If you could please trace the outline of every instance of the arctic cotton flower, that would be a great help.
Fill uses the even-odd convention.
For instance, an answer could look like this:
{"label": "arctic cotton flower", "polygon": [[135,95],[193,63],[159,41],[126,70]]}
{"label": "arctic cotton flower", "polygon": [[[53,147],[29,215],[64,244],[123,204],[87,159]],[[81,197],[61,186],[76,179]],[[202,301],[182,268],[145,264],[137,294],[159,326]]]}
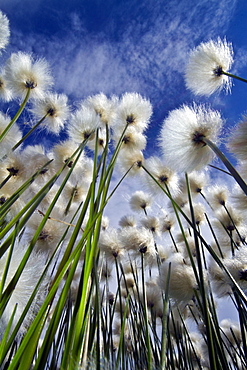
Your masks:
{"label": "arctic cotton flower", "polygon": [[146,218],[141,219],[140,222],[142,226],[149,230],[154,234],[158,236],[159,236],[160,232],[159,231],[159,218],[154,216],[146,216]]}
{"label": "arctic cotton flower", "polygon": [[48,93],[43,100],[35,100],[33,107],[31,110],[34,115],[40,120],[42,120],[42,124],[41,127],[45,127],[48,132],[53,132],[54,134],[58,134],[60,130],[64,128],[64,123],[68,116],[69,112],[69,108],[67,104],[68,99],[66,95],[62,94],[58,94]]}
{"label": "arctic cotton flower", "polygon": [[125,93],[120,100],[118,108],[116,112],[116,125],[121,127],[125,127],[127,123],[128,125],[133,126],[139,131],[143,131],[147,126],[149,122],[152,112],[152,106],[150,102],[137,93]]}
{"label": "arctic cotton flower", "polygon": [[134,216],[135,215],[126,215],[122,217],[119,221],[119,225],[121,228],[128,227],[135,227],[136,225],[136,220]]}
{"label": "arctic cotton flower", "polygon": [[125,174],[127,171],[129,175],[134,176],[142,174],[143,168],[142,168],[144,161],[144,157],[142,151],[136,150],[134,150],[130,152],[128,151],[120,151],[117,160],[118,167],[120,172]]}
{"label": "arctic cotton flower", "polygon": [[168,272],[171,266],[169,285],[169,293],[171,298],[178,303],[181,302],[187,302],[194,297],[194,292],[197,286],[195,275],[191,266],[185,264],[183,255],[179,253],[175,253],[170,256],[167,260],[163,262],[160,268],[160,274],[158,279],[158,283],[162,290],[166,289],[167,280]]}
{"label": "arctic cotton flower", "polygon": [[10,32],[9,25],[9,21],[7,17],[0,11],[0,49],[4,49],[7,44],[8,44],[9,40]]}
{"label": "arctic cotton flower", "polygon": [[104,252],[106,257],[107,261],[111,260],[113,263],[116,258],[121,258],[124,254],[124,250],[119,239],[118,233],[119,232],[115,229],[112,228],[108,230],[101,233],[100,236],[98,245],[101,251]]}
{"label": "arctic cotton flower", "polygon": [[223,185],[219,185],[215,184],[217,185],[212,186],[207,189],[207,198],[212,208],[216,210],[222,208],[222,206],[225,206],[229,196],[229,191],[227,187]]}
{"label": "arctic cotton flower", "polygon": [[[19,125],[13,125],[7,134],[1,142],[1,155],[2,155],[9,150],[22,138],[22,134],[18,126]],[[1,112],[0,113],[0,135],[2,134],[8,125],[10,123],[11,119],[8,115]]]}
{"label": "arctic cotton flower", "polygon": [[149,208],[152,202],[152,198],[151,195],[142,191],[136,191],[131,197],[129,202],[130,204],[131,209],[135,212],[143,212],[144,210],[145,214],[148,207]]}
{"label": "arctic cotton flower", "polygon": [[1,71],[0,76],[0,99],[7,102],[11,100],[13,96],[12,97],[12,92],[8,85],[8,84],[4,75],[4,73],[5,72]]}
{"label": "arctic cotton flower", "polygon": [[230,90],[231,84],[228,76],[223,73],[228,72],[232,65],[233,61],[233,53],[231,44],[227,43],[225,39],[222,41],[219,37],[217,41],[210,40],[210,42],[202,43],[191,52],[185,75],[186,86],[194,93],[198,95],[210,95],[216,91],[220,90],[224,87],[226,91]]}
{"label": "arctic cotton flower", "polygon": [[156,255],[156,253],[153,235],[151,231],[143,227],[137,228],[133,227],[130,227],[126,228],[122,228],[118,236],[124,249],[129,252],[134,252],[136,256],[140,253],[145,255],[152,256]]}
{"label": "arctic cotton flower", "polygon": [[163,161],[161,161],[159,157],[154,156],[147,159],[145,163],[145,167],[152,176],[152,178],[149,174],[145,173],[145,177],[147,186],[153,194],[159,194],[164,195],[164,194],[160,187],[164,188],[165,190],[169,189],[173,195],[178,194],[179,189],[178,184],[178,177],[176,173],[171,169],[165,165]]}
{"label": "arctic cotton flower", "polygon": [[30,89],[30,96],[33,98],[38,98],[40,99],[44,97],[46,91],[51,87],[52,83],[52,79],[49,67],[47,63],[44,59],[40,59],[34,60],[30,54],[22,52],[13,53],[8,60],[5,67],[5,77],[9,87],[12,91],[15,96],[22,98],[26,96],[28,89]]}
{"label": "arctic cotton flower", "polygon": [[[101,127],[99,127],[97,137],[95,134],[93,138],[93,139],[88,141],[87,143],[87,147],[94,152],[97,146],[97,149],[98,155],[102,154],[106,146],[107,140],[107,130]],[[97,142],[96,144],[96,140],[97,138]]]}
{"label": "arctic cotton flower", "polygon": [[[39,235],[39,236],[35,244],[34,249],[37,252],[42,252],[42,254],[50,255],[54,252],[60,241],[61,237],[64,233],[67,227],[66,223],[55,221],[56,220],[62,220],[62,216],[59,209],[52,213],[52,219],[48,219]],[[42,213],[36,213],[32,215],[27,223],[26,229],[23,235],[23,239],[27,245],[30,243],[42,220]]]}
{"label": "arctic cotton flower", "polygon": [[0,166],[0,184],[5,183],[3,187],[4,191],[8,193],[12,193],[17,190],[17,189],[27,178],[27,167],[23,160],[21,153],[10,153],[2,166]]}
{"label": "arctic cotton flower", "polygon": [[107,98],[106,94],[100,93],[95,95],[88,97],[86,101],[85,102],[88,106],[93,108],[95,111],[100,117],[100,121],[106,125],[114,125],[115,123],[116,108],[118,103],[118,98],[115,96],[110,97],[112,98]]}
{"label": "arctic cotton flower", "polygon": [[244,161],[247,160],[247,116],[244,116],[242,121],[232,130],[230,137],[228,141],[228,147],[233,154],[240,160]]}
{"label": "arctic cotton flower", "polygon": [[68,130],[69,136],[69,137],[77,143],[79,144],[85,140],[87,139],[91,140],[94,138],[95,130],[100,127],[100,121],[99,117],[93,108],[82,104],[79,110],[76,111],[72,116],[70,121],[69,132]]}
{"label": "arctic cotton flower", "polygon": [[[135,129],[134,126],[129,126],[126,130],[122,139],[122,142],[121,151],[125,151],[144,150],[146,146],[146,137],[140,132]],[[114,130],[113,133],[113,139],[115,147],[117,146],[120,139],[122,135],[123,129],[118,127],[118,130]]]}
{"label": "arctic cotton flower", "polygon": [[[194,171],[196,172],[191,172],[188,176],[189,186],[191,194],[192,195],[195,197],[196,196],[202,192],[206,185],[208,180],[205,172],[200,172]],[[180,188],[183,193],[186,194],[188,193],[188,189],[187,182],[185,177],[183,177],[180,181]]]}
{"label": "arctic cotton flower", "polygon": [[178,109],[171,111],[166,119],[164,120],[160,138],[160,146],[163,152],[166,165],[178,171],[190,172],[195,170],[199,170],[211,162],[214,157],[213,151],[207,146],[203,140],[205,138],[217,144],[220,131],[223,123],[219,112],[208,109],[201,105],[196,106],[190,107],[185,105]]}
{"label": "arctic cotton flower", "polygon": [[[57,171],[66,163],[67,165],[66,169],[67,171],[63,171],[62,175],[70,169],[74,164],[75,157],[71,158],[70,158],[78,148],[78,146],[74,141],[70,140],[66,140],[64,141],[59,143],[52,148],[52,152],[50,156],[54,158],[54,167],[55,167]],[[80,157],[75,166],[76,167],[78,167],[82,165],[85,159],[83,152],[80,156]]]}
{"label": "arctic cotton flower", "polygon": [[[13,322],[12,328],[14,328],[27,305],[28,301],[32,294],[36,285],[38,282],[43,272],[46,262],[46,256],[40,253],[38,254],[33,252],[30,256],[28,261],[16,285],[0,320],[0,339],[4,334],[4,332],[9,322],[11,316],[17,303],[17,307]],[[19,330],[19,335],[23,334],[31,323],[38,311],[44,299],[47,292],[48,280],[49,279],[45,278],[44,279],[40,286],[38,293],[34,299],[25,317]],[[20,262],[26,252],[26,248],[18,243],[14,249],[6,278],[5,287],[10,283],[20,264]],[[7,253],[0,259],[0,281],[3,277],[3,274],[7,260]]]}
{"label": "arctic cotton flower", "polygon": [[235,256],[231,258],[225,259],[225,265],[233,277],[237,282],[241,288],[246,294],[247,290],[247,253],[246,246],[243,247],[236,251]]}

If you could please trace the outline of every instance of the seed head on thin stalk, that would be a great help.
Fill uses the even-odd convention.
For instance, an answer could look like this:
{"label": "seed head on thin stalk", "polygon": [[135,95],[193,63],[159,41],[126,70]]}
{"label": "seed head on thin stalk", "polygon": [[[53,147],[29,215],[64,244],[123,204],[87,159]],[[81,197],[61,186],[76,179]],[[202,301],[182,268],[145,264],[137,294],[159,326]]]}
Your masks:
{"label": "seed head on thin stalk", "polygon": [[241,213],[237,210],[228,205],[227,207],[219,209],[215,214],[217,218],[218,221],[214,220],[212,222],[213,227],[218,231],[224,234],[224,230],[228,233],[232,233],[232,232],[236,233],[238,228],[244,225],[244,223],[243,214]]}
{"label": "seed head on thin stalk", "polygon": [[24,98],[26,95],[28,90],[30,89],[30,97],[34,99],[42,99],[45,95],[47,91],[52,87],[53,81],[51,76],[50,69],[47,63],[44,59],[39,59],[35,60],[31,55],[23,52],[19,52],[12,54],[6,63],[5,68],[4,75],[8,85],[12,92],[13,92],[14,96]]}
{"label": "seed head on thin stalk", "polygon": [[123,278],[121,282],[121,284],[124,290],[125,289],[130,293],[131,291],[132,293],[132,291],[136,285],[136,280],[134,278],[133,273],[126,273]]}
{"label": "seed head on thin stalk", "polygon": [[92,140],[94,137],[96,129],[100,127],[100,118],[92,108],[87,106],[88,105],[83,104],[76,112],[72,114],[69,124],[68,129],[69,138],[76,142],[77,144],[81,144],[85,139]]}
{"label": "seed head on thin stalk", "polygon": [[228,257],[235,253],[235,250],[243,248],[241,247],[245,245],[246,245],[247,239],[247,228],[246,223],[244,223],[238,226],[236,230],[231,231],[223,229],[223,226],[221,229],[217,224],[211,223],[215,226],[214,230],[217,238],[217,248],[214,248],[218,254],[219,252],[219,247],[224,257]]}
{"label": "seed head on thin stalk", "polygon": [[119,226],[123,228],[124,227],[135,227],[137,223],[134,215],[126,215],[122,217],[119,221]]}
{"label": "seed head on thin stalk", "polygon": [[239,249],[236,251],[234,256],[226,259],[225,260],[224,262],[226,267],[238,284],[242,290],[246,293],[247,291],[247,247],[243,245],[243,247]]}
{"label": "seed head on thin stalk", "polygon": [[175,215],[171,214],[173,213],[167,213],[169,214],[165,214],[160,217],[160,230],[162,233],[166,233],[172,231],[174,228],[176,224],[176,220]]}
{"label": "seed head on thin stalk", "polygon": [[175,238],[177,243],[184,243],[187,239],[191,237],[191,234],[189,230],[187,229],[185,229],[183,233],[181,232],[180,232],[176,234],[176,238]]}
{"label": "seed head on thin stalk", "polygon": [[243,161],[247,160],[247,151],[246,146],[247,148],[247,116],[244,116],[242,120],[232,129],[228,139],[227,146],[231,153],[235,155],[237,159]]}
{"label": "seed head on thin stalk", "polygon": [[113,275],[113,266],[111,262],[109,261],[107,261],[101,257],[100,259],[100,263],[97,265],[99,266],[98,273],[100,278],[100,282],[103,283],[107,283],[111,280],[112,280],[114,276]]}
{"label": "seed head on thin stalk", "polygon": [[0,50],[5,48],[9,41],[10,34],[9,21],[6,15],[1,11],[0,12]]}
{"label": "seed head on thin stalk", "polygon": [[[18,212],[22,210],[26,203],[25,200],[25,198],[21,197],[19,197],[8,209],[8,211],[4,218],[5,221],[9,222]],[[13,194],[12,192],[8,192],[3,188],[4,189],[0,189],[0,208]],[[1,221],[3,222],[3,218]]]}
{"label": "seed head on thin stalk", "polygon": [[[17,124],[13,125],[4,138],[1,143],[1,156],[6,153],[6,154],[10,152],[13,146],[22,138],[22,134]],[[8,125],[11,120],[11,118],[6,114],[2,114],[4,113],[0,112],[0,135],[2,134]]]}
{"label": "seed head on thin stalk", "polygon": [[[182,193],[178,193],[177,195],[173,196],[173,200],[180,208],[184,208],[188,203],[188,194]],[[174,210],[174,208],[173,204],[171,200],[169,200],[168,204],[168,208],[172,211]]]}
{"label": "seed head on thin stalk", "polygon": [[[149,310],[151,311],[156,318],[162,318],[163,314],[163,307],[162,292],[159,286],[155,280],[148,280],[145,287],[146,289],[146,294],[147,306]],[[143,298],[143,294],[141,291],[140,298],[142,302]]]}
{"label": "seed head on thin stalk", "polygon": [[[74,156],[71,160],[70,158],[73,154],[78,148],[78,144],[71,140],[67,140],[60,142],[53,147],[51,152],[49,156],[54,159],[54,164],[53,162],[54,167],[57,171],[66,164],[67,164],[66,168],[67,169],[62,172],[62,176],[69,171],[72,166],[73,166],[75,157]],[[81,167],[79,166],[83,165],[86,159],[83,152],[82,152],[79,159],[76,164],[74,168]]]}
{"label": "seed head on thin stalk", "polygon": [[13,193],[16,189],[17,190],[20,185],[24,183],[24,182],[27,178],[28,167],[27,165],[23,160],[21,155],[16,153],[11,153],[4,162],[4,163],[0,168],[0,180],[1,186],[5,192]]}
{"label": "seed head on thin stalk", "polygon": [[[164,194],[158,185],[158,184],[163,188],[167,191],[167,187],[174,196],[178,194],[179,190],[178,177],[175,171],[170,168],[166,166],[164,160],[163,162],[157,157],[149,157],[145,162],[145,167],[148,171],[154,178],[154,179],[147,173],[145,174],[145,178],[148,188],[153,194],[157,194],[162,195]],[[154,180],[155,179],[159,183],[157,184]]]}
{"label": "seed head on thin stalk", "polygon": [[149,216],[149,215],[140,220],[141,225],[150,231],[156,236],[159,236],[160,234],[160,229],[159,218],[154,216]]}
{"label": "seed head on thin stalk", "polygon": [[[213,291],[219,298],[226,297],[227,297],[232,294],[232,290],[231,283],[225,272],[220,267],[213,259],[214,258],[210,258],[208,262],[208,267],[209,277],[211,285]],[[221,261],[225,264],[225,259]]]}
{"label": "seed head on thin stalk", "polygon": [[[26,306],[29,299],[32,294],[35,287],[43,272],[46,261],[46,256],[40,253],[32,252],[26,265],[9,300],[1,318],[0,319],[0,338],[2,338],[9,322],[15,306],[17,305],[17,309],[14,317],[12,330],[17,323]],[[35,317],[44,299],[47,292],[48,280],[45,276],[27,314],[23,321],[18,333],[19,339],[24,334]],[[17,270],[26,251],[26,247],[22,244],[18,243],[15,246],[8,271],[5,286],[7,287]],[[2,280],[2,276],[7,259],[7,253],[5,253],[0,260],[0,280]]]}
{"label": "seed head on thin stalk", "polygon": [[3,177],[10,176],[9,181],[4,185],[6,190],[6,186],[13,186],[13,190],[15,190],[38,171],[41,170],[36,180],[36,184],[43,186],[46,181],[51,178],[51,176],[55,174],[55,171],[52,165],[51,160],[45,153],[45,151],[43,147],[39,145],[34,146],[30,145],[23,150],[12,153],[11,152],[5,160],[3,165],[0,169],[0,184],[4,180]]}
{"label": "seed head on thin stalk", "polygon": [[101,155],[104,150],[106,145],[107,137],[106,129],[101,127],[100,127],[98,131],[98,135],[96,136],[95,134],[94,137],[92,139],[87,142],[87,146],[90,150],[95,151],[96,143],[96,137],[97,139],[97,147],[98,155]]}
{"label": "seed head on thin stalk", "polygon": [[[206,171],[198,172],[199,171],[195,171],[188,174],[188,178],[190,189],[191,195],[195,197],[204,191],[205,188],[209,179],[208,178]],[[186,177],[182,177],[179,183],[181,192],[187,194],[188,192],[186,181]]]}
{"label": "seed head on thin stalk", "polygon": [[[143,134],[136,130],[137,129],[133,126],[128,126],[122,139],[121,151],[123,152],[139,150],[144,150],[146,146],[146,138]],[[122,134],[122,128],[115,128],[113,131],[113,138],[114,144],[116,147]]]}
{"label": "seed head on thin stalk", "polygon": [[[195,222],[197,226],[200,226],[205,223],[206,219],[205,218],[205,212],[206,214],[205,206],[201,203],[196,203],[194,204],[193,205],[193,210]],[[191,221],[191,213],[190,208],[187,204],[184,208],[184,211],[185,213]]]}
{"label": "seed head on thin stalk", "polygon": [[175,170],[183,172],[191,172],[195,170],[200,170],[212,161],[214,157],[214,152],[202,141],[206,138],[216,144],[218,143],[219,139],[218,139],[223,122],[220,116],[219,112],[208,109],[202,105],[195,105],[191,107],[185,105],[180,108],[174,110],[169,113],[168,117],[164,120],[159,140],[161,149],[163,153],[165,164]]}
{"label": "seed head on thin stalk", "polygon": [[106,231],[108,229],[110,222],[109,218],[107,216],[103,216],[102,219],[101,223],[101,227],[102,231]]}
{"label": "seed head on thin stalk", "polygon": [[145,255],[156,255],[156,249],[155,251],[154,241],[152,233],[148,230],[142,227],[140,228],[134,228],[128,227],[130,228],[123,228],[119,234],[119,237],[123,247],[127,251],[134,253],[135,253],[136,256],[140,254],[141,253]]}
{"label": "seed head on thin stalk", "polygon": [[47,93],[45,97],[42,99],[34,101],[31,111],[38,121],[42,120],[41,125],[40,123],[39,128],[45,128],[47,132],[51,132],[57,134],[64,128],[65,122],[69,115],[68,99],[66,95],[62,94]]}
{"label": "seed head on thin stalk", "polygon": [[225,40],[227,39],[221,40],[219,37],[217,41],[210,40],[210,41],[202,43],[193,50],[192,49],[186,69],[185,78],[187,88],[191,90],[194,94],[201,95],[206,95],[208,96],[224,87],[227,92],[230,91],[231,85],[231,79],[222,72],[228,72],[232,65],[233,61],[233,54],[232,45]]}
{"label": "seed head on thin stalk", "polygon": [[[35,245],[35,250],[46,254],[51,255],[54,251],[67,227],[65,223],[58,222],[52,219],[48,219],[41,232]],[[42,220],[42,215],[35,212],[27,223],[27,227],[23,236],[23,240],[28,244],[32,239],[36,231]],[[57,212],[53,212],[53,217],[58,220],[62,220],[62,216]]]}
{"label": "seed head on thin stalk", "polygon": [[229,196],[230,195],[229,190],[226,185],[217,185],[217,184],[207,188],[206,194],[206,198],[210,205],[214,210],[216,210],[220,209],[227,204]]}
{"label": "seed head on thin stalk", "polygon": [[174,248],[168,244],[166,243],[163,244],[165,245],[161,244],[157,244],[156,247],[158,257],[162,263],[163,262],[166,261],[174,252]]}
{"label": "seed head on thin stalk", "polygon": [[147,128],[152,112],[152,107],[150,102],[137,93],[124,93],[119,102],[118,108],[116,112],[116,116],[115,118],[116,122],[116,126],[121,127],[125,127],[127,123],[129,126],[133,126],[137,131],[141,132]]}
{"label": "seed head on thin stalk", "polygon": [[194,238],[191,236],[187,236],[186,240],[186,244],[185,241],[181,241],[176,243],[176,250],[183,255],[184,259],[189,266],[190,263],[190,257],[188,249],[189,247],[190,253],[193,256],[191,257],[196,257],[196,248]]}
{"label": "seed head on thin stalk", "polygon": [[235,209],[236,209],[243,213],[243,217],[246,221],[247,219],[247,197],[245,194],[239,187],[235,186],[231,195],[231,201]]}
{"label": "seed head on thin stalk", "polygon": [[[46,152],[45,148],[41,145],[36,145],[34,146],[30,145],[25,147],[25,148],[21,153],[21,155],[23,162],[26,166],[27,167],[25,175],[27,180],[30,177],[38,170],[51,160],[51,159],[46,153]],[[37,180],[41,183],[43,183],[47,181],[55,174],[55,170],[53,166],[52,162],[44,168],[40,174]]]}
{"label": "seed head on thin stalk", "polygon": [[109,99],[104,93],[100,93],[92,96],[89,96],[84,103],[85,104],[94,109],[97,114],[99,115],[101,123],[104,125],[113,126],[115,125],[116,110],[118,105],[119,100],[117,96],[113,96]]}
{"label": "seed head on thin stalk", "polygon": [[129,201],[130,207],[132,211],[141,213],[144,211],[146,214],[147,212],[147,211],[150,207],[152,202],[152,198],[150,194],[142,191],[136,191],[131,197]]}
{"label": "seed head on thin stalk", "polygon": [[166,290],[167,279],[170,263],[171,265],[171,270],[169,284],[169,294],[176,304],[180,302],[187,302],[194,297],[194,291],[197,287],[197,285],[194,272],[192,267],[184,263],[184,256],[179,253],[175,253],[160,265],[160,273],[158,283],[162,290]]}
{"label": "seed head on thin stalk", "polygon": [[13,96],[12,92],[8,85],[8,82],[7,82],[3,71],[1,71],[0,74],[0,99],[6,102],[10,102],[8,101],[12,100]]}
{"label": "seed head on thin stalk", "polygon": [[127,152],[120,152],[117,159],[117,166],[119,170],[122,174],[126,174],[128,172],[129,177],[130,176],[141,176],[143,173],[143,169],[142,167],[144,163],[144,156],[142,152],[143,151],[136,150],[135,151]]}
{"label": "seed head on thin stalk", "polygon": [[118,232],[116,229],[111,228],[103,232],[101,232],[98,244],[100,251],[104,253],[107,261],[113,262],[117,259],[121,259],[124,255],[124,249],[122,245],[119,237]]}
{"label": "seed head on thin stalk", "polygon": [[63,214],[67,214],[72,210],[79,206],[80,203],[84,201],[87,195],[89,186],[89,182],[85,181],[84,183],[81,178],[81,177],[73,173],[71,177],[67,182],[62,192],[61,196],[64,202],[65,207],[63,211]]}

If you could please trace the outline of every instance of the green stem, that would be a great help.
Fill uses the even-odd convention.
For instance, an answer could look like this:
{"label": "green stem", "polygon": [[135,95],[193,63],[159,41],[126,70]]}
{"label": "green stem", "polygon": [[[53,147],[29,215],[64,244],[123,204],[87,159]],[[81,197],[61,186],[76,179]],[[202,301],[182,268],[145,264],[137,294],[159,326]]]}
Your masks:
{"label": "green stem", "polygon": [[165,370],[167,367],[166,368],[167,362],[167,345],[168,325],[169,305],[169,287],[171,271],[171,263],[170,261],[167,277],[165,291],[162,295],[163,305],[162,329],[161,340],[161,367],[160,365],[161,370]]}
{"label": "green stem", "polygon": [[45,120],[48,115],[48,112],[44,117],[35,124],[27,133],[23,138],[12,147],[12,151],[13,151],[19,147],[23,142],[23,141],[27,139],[38,126]]}
{"label": "green stem", "polygon": [[197,267],[198,267],[199,282],[198,287],[201,294],[202,306],[202,312],[206,331],[207,337],[207,342],[210,364],[212,369],[217,369],[217,360],[215,351],[215,347],[213,333],[212,323],[208,307],[207,294],[204,279],[204,274],[202,260],[202,253],[199,242],[198,237],[198,232],[196,226],[195,218],[190,189],[189,180],[186,172],[186,183],[188,191],[188,197],[193,228],[195,246],[196,250]]}
{"label": "green stem", "polygon": [[25,107],[29,98],[31,90],[31,88],[28,88],[27,93],[20,107],[14,117],[10,122],[6,128],[5,129],[0,136],[0,142],[2,141],[9,131],[14,124],[17,120],[21,114]]}
{"label": "green stem", "polygon": [[247,83],[247,79],[245,79],[230,73],[229,72],[221,71],[221,75],[222,74],[227,76],[241,81]]}
{"label": "green stem", "polygon": [[147,308],[147,299],[146,295],[145,278],[145,272],[144,259],[144,255],[145,254],[141,253],[141,272],[142,280],[143,300],[144,313],[145,327],[145,332],[147,351],[147,369],[150,370],[152,369],[152,357],[150,340],[149,329],[148,315]]}
{"label": "green stem", "polygon": [[215,144],[210,140],[204,137],[203,136],[202,141],[206,144],[207,144],[221,160],[226,167],[234,178],[246,195],[247,195],[247,185],[239,174],[233,166],[225,156]]}

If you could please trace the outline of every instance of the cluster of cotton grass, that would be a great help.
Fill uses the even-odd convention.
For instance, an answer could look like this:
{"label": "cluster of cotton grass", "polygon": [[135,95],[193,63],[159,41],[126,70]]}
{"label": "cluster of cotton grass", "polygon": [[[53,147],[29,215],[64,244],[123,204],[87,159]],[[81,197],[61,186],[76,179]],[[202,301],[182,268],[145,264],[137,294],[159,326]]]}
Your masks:
{"label": "cluster of cotton grass", "polygon": [[[76,111],[71,110],[66,95],[53,93],[51,73],[47,63],[23,52],[12,54],[2,69],[0,88],[0,96],[3,101],[17,100],[20,104],[17,112],[11,118],[5,112],[0,113],[1,166],[0,171],[0,341],[0,369],[62,369],[93,368],[127,369],[243,369],[247,367],[246,318],[247,262],[247,209],[245,180],[247,176],[246,121],[240,123],[228,140],[228,147],[239,161],[237,171],[218,148],[223,122],[220,113],[202,105],[183,106],[171,112],[163,123],[159,143],[162,155],[145,158],[144,151],[146,144],[145,131],[150,121],[153,108],[148,100],[136,93],[127,93],[119,97],[107,97],[102,93],[89,97],[78,103]],[[195,93],[208,95],[223,87],[230,88],[229,71],[233,59],[231,46],[225,41],[218,40],[202,44],[192,52],[186,75],[186,83]],[[129,213],[119,218],[118,227],[112,227],[112,221],[104,215],[106,205],[111,204],[113,193],[120,192],[122,184],[129,176],[136,188],[129,196]],[[42,145],[26,145],[24,140],[40,128],[57,135],[63,129],[67,129],[67,138],[57,143],[49,150]],[[213,183],[208,165],[213,161],[215,154],[222,160],[228,173],[221,176],[221,183]],[[0,47],[4,49],[9,37],[8,19],[0,12]],[[24,137],[17,122],[24,110],[34,123]],[[222,300],[235,312],[236,322],[229,321],[227,309],[224,320],[219,320],[219,308]]]}

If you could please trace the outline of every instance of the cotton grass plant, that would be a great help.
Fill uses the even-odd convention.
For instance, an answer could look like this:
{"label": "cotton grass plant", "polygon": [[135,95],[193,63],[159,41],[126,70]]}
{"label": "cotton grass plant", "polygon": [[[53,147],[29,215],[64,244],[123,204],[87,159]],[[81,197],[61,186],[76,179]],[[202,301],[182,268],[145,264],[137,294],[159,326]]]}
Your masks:
{"label": "cotton grass plant", "polygon": [[[247,261],[247,218],[246,207],[238,208],[246,197],[245,170],[245,152],[240,148],[244,140],[244,122],[239,125],[229,140],[229,147],[239,160],[238,172],[217,146],[223,121],[219,113],[205,106],[184,106],[170,113],[163,123],[159,141],[163,153],[158,157],[145,158],[146,131],[152,112],[151,102],[137,93],[126,93],[119,97],[108,97],[101,93],[87,98],[79,103],[74,111],[69,107],[67,97],[53,92],[50,68],[44,60],[38,61],[27,53],[12,54],[3,71],[6,87],[20,104],[12,119],[2,112],[0,118],[1,164],[0,185],[0,369],[12,369],[243,369],[247,367],[246,317]],[[113,201],[112,197],[121,187],[128,177],[132,178],[138,189],[127,195],[130,213],[123,216],[116,214],[119,227],[112,227],[112,220],[105,217],[105,209]],[[53,148],[26,145],[26,139],[39,128],[58,134],[65,126],[68,138],[56,142]],[[199,76],[202,54],[211,50],[209,58],[219,53],[216,63],[232,56],[231,48],[227,53],[227,44],[218,40],[198,49],[200,56],[192,54],[193,66],[199,61],[195,79]],[[212,185],[208,168],[216,154],[226,166],[225,182]],[[24,136],[19,128],[18,121],[24,110],[32,114],[33,126]],[[229,320],[226,314],[221,322],[218,306],[223,299],[235,314],[236,322]],[[7,18],[0,12],[4,21],[0,33],[0,45],[5,46],[9,33]],[[231,193],[231,186],[235,183],[237,188]],[[226,63],[227,70],[231,63],[229,59]],[[191,70],[188,79],[194,78]]]}

